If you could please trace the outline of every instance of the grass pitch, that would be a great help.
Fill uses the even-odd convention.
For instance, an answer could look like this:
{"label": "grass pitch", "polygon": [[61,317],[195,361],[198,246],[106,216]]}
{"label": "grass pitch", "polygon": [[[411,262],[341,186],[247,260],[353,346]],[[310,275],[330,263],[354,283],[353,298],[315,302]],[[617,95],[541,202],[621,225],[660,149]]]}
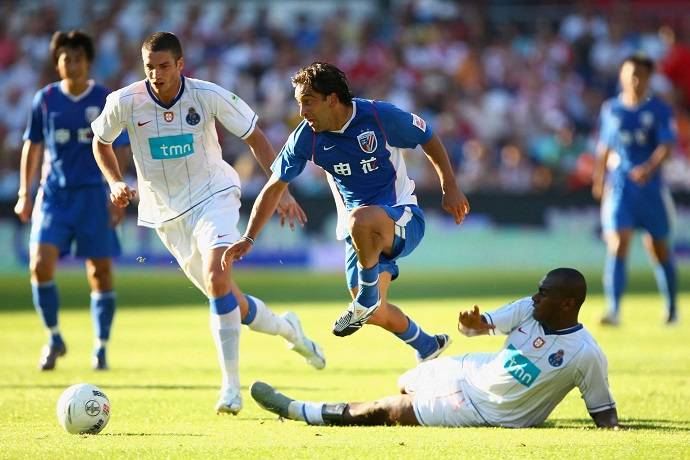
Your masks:
{"label": "grass pitch", "polygon": [[[243,330],[240,353],[245,408],[238,417],[216,416],[213,410],[220,379],[208,326],[208,306],[180,273],[156,274],[144,271],[118,276],[119,305],[109,356],[111,371],[99,373],[90,370],[91,328],[85,282],[81,273],[61,274],[58,279],[65,305],[59,321],[69,350],[54,372],[40,373],[36,369],[39,350],[45,339],[39,319],[31,307],[26,275],[8,275],[0,277],[0,290],[4,299],[0,307],[0,458],[138,458],[341,458],[349,460],[363,458],[554,458],[565,455],[575,458],[690,458],[690,319],[686,313],[680,326],[668,328],[661,326],[661,301],[656,293],[634,293],[625,297],[623,327],[603,330],[596,324],[604,302],[591,275],[593,290],[580,317],[601,345],[609,359],[610,382],[624,431],[595,430],[577,390],[570,393],[542,427],[529,429],[390,427],[361,428],[313,427],[299,422],[283,421],[256,406],[246,388],[256,379],[267,381],[294,397],[323,401],[368,400],[395,393],[397,376],[414,365],[413,352],[390,334],[371,326],[345,339],[330,334],[331,325],[347,301],[340,276],[317,276],[318,284],[309,288],[301,274],[245,273],[238,279],[247,291],[268,299],[274,311],[292,310],[299,314],[306,332],[324,347],[328,361],[325,371],[312,370],[298,355],[285,349],[282,339]],[[447,354],[496,350],[502,342],[500,337],[463,338],[454,330],[458,310],[477,303],[484,309],[494,308],[511,299],[532,293],[540,273],[505,277],[411,276],[392,291],[392,299],[429,332],[449,331],[455,340]],[[77,436],[64,433],[55,420],[55,406],[59,395],[70,383],[89,382],[102,387],[112,402],[112,417],[104,432],[96,436]],[[433,280],[439,284],[432,294],[422,288]],[[680,306],[690,305],[690,292],[681,295]],[[479,292],[492,294],[477,298]]]}

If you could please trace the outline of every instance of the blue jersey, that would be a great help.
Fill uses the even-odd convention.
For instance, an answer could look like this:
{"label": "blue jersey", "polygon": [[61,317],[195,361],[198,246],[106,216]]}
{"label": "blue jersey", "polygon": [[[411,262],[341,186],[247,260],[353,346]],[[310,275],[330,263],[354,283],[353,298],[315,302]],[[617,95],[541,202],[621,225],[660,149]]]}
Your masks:
{"label": "blue jersey", "polygon": [[429,141],[433,135],[432,129],[417,115],[403,111],[389,103],[355,98],[352,102],[353,112],[351,117],[339,131],[314,132],[304,120],[289,137],[272,166],[272,170],[282,181],[289,182],[304,170],[307,161],[311,161],[325,170],[338,208],[338,238],[343,239],[347,234],[346,218],[349,211],[362,205],[380,205],[387,206],[416,205],[417,201],[414,192],[414,182],[408,178],[401,149],[416,147]]}
{"label": "blue jersey", "polygon": [[629,174],[632,169],[648,160],[659,145],[665,143],[670,143],[675,141],[674,123],[670,107],[658,98],[650,97],[635,107],[626,107],[619,98],[612,98],[603,104],[600,117],[600,143],[612,151],[613,156],[609,164],[609,178],[612,192],[616,195],[621,195],[629,191],[633,193],[648,191],[658,191],[662,184],[660,171],[656,172],[645,185],[640,186],[636,184],[629,178]]}
{"label": "blue jersey", "polygon": [[[104,180],[92,153],[92,140],[93,136],[90,123],[97,118],[105,104],[106,97],[110,92],[107,88],[90,82],[89,88],[81,95],[76,97],[63,92],[60,82],[55,82],[38,91],[33,99],[32,110],[23,140],[29,140],[34,143],[44,143],[47,154],[44,160],[44,175],[42,184],[47,191],[86,187],[103,184]],[[125,145],[129,143],[126,135],[119,138],[114,145]]]}

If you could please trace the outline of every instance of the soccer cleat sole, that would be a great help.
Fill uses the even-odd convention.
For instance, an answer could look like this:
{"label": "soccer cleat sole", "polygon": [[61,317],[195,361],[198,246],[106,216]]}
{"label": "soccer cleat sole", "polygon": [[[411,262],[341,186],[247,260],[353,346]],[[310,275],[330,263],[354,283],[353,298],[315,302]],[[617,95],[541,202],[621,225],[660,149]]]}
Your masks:
{"label": "soccer cleat sole", "polygon": [[349,309],[335,322],[332,330],[333,334],[339,337],[343,337],[348,336],[356,332],[363,327],[363,326],[373,315],[380,305],[378,301],[374,306],[369,308],[366,314],[353,323],[350,323],[353,312]]}
{"label": "soccer cleat sole", "polygon": [[418,358],[418,362],[420,363],[432,360],[436,358],[441,355],[444,351],[448,349],[452,342],[452,340],[449,335],[445,334],[440,334],[435,336],[438,344],[438,337],[440,336],[444,337],[445,342],[435,351],[426,357],[422,359]]}
{"label": "soccer cleat sole", "polygon": [[284,418],[289,418],[288,409],[290,403],[294,400],[275,390],[271,385],[264,382],[256,381],[250,386],[250,394],[259,406],[266,410],[276,414]]}

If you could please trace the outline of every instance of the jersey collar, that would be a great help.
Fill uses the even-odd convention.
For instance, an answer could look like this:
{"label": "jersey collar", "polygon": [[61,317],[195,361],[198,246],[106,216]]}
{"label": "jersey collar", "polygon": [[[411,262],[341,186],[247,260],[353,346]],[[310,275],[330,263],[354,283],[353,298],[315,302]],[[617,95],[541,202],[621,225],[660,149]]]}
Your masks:
{"label": "jersey collar", "polygon": [[58,85],[59,89],[62,94],[73,102],[78,102],[88,96],[92,90],[95,84],[93,79],[88,80],[88,85],[86,89],[80,94],[75,96],[71,94],[67,91],[66,85],[62,79]]}
{"label": "jersey collar", "polygon": [[354,99],[351,101],[353,109],[351,117],[350,117],[340,130],[330,131],[331,132],[341,134],[345,132],[345,131],[349,126],[356,115],[356,111],[357,107]]}
{"label": "jersey collar", "polygon": [[145,80],[146,88],[150,96],[154,101],[158,105],[166,109],[169,109],[177,103],[183,94],[185,87],[185,78],[182,74],[180,77],[181,81],[180,89],[179,89],[177,94],[168,106],[161,101],[157,97],[152,90],[150,84],[148,80]]}
{"label": "jersey collar", "polygon": [[557,330],[552,330],[548,328],[542,324],[542,327],[546,335],[564,335],[576,332],[583,328],[583,324],[579,323],[574,326],[568,328]]}

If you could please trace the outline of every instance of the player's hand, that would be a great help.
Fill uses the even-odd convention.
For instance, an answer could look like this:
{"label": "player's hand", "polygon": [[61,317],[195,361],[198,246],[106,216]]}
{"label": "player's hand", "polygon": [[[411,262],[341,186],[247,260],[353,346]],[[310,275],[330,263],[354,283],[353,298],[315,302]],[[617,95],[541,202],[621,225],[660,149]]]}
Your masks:
{"label": "player's hand", "polygon": [[249,253],[252,249],[253,243],[247,239],[241,239],[229,246],[224,252],[221,261],[221,268],[225,271],[235,260],[241,260],[243,256]]}
{"label": "player's hand", "polygon": [[126,183],[122,181],[118,181],[110,184],[110,198],[112,203],[119,208],[123,208],[129,205],[130,201],[136,197],[136,190],[129,187]]}
{"label": "player's hand", "polygon": [[17,215],[22,223],[27,223],[30,221],[31,215],[33,208],[33,200],[28,196],[20,196],[14,208],[14,211]]}
{"label": "player's hand", "polygon": [[277,211],[280,217],[280,225],[284,226],[286,221],[287,221],[291,230],[294,230],[297,222],[302,228],[307,221],[307,217],[305,212],[290,193],[288,190],[285,190],[277,206]]}
{"label": "player's hand", "polygon": [[643,163],[634,167],[629,173],[629,178],[634,182],[639,185],[644,185],[650,178],[652,174],[651,169],[647,165]]}
{"label": "player's hand", "polygon": [[470,211],[470,206],[468,200],[462,191],[455,189],[443,193],[441,206],[449,214],[454,217],[455,223],[458,225],[462,223],[465,217]]}
{"label": "player's hand", "polygon": [[458,320],[458,331],[467,335],[467,333],[471,331],[473,335],[487,333],[495,328],[495,326],[485,321],[480,313],[478,305],[474,305],[473,310],[460,312]]}
{"label": "player's hand", "polygon": [[112,203],[110,203],[108,208],[110,217],[110,227],[114,228],[121,223],[124,218],[125,214],[125,208],[116,206]]}
{"label": "player's hand", "polygon": [[601,200],[603,196],[603,185],[595,182],[592,186],[592,195],[595,200],[600,201],[602,201]]}

